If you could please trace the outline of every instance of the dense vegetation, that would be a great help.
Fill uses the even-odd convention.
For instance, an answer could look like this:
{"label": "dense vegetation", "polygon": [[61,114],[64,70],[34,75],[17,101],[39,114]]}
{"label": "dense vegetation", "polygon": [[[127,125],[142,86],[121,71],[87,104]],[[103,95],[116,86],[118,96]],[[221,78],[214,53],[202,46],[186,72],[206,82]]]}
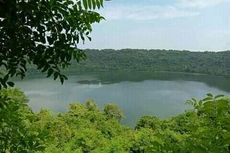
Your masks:
{"label": "dense vegetation", "polygon": [[61,70],[69,66],[71,61],[74,60],[79,61],[85,58],[84,52],[77,48],[78,44],[87,40],[91,40],[90,34],[92,30],[92,24],[99,22],[104,18],[97,12],[103,5],[103,0],[64,0],[66,1],[58,0],[0,0],[0,87],[14,86],[14,83],[9,81],[9,78],[17,76],[24,78],[29,64],[33,64],[35,68],[44,73],[49,77],[53,77],[55,79],[59,78],[62,83],[67,77],[61,73]]}
{"label": "dense vegetation", "polygon": [[198,101],[194,99],[187,102],[193,105],[193,110],[189,110],[184,113],[166,120],[162,120],[153,116],[144,116],[139,120],[134,129],[121,125],[120,121],[123,115],[117,106],[110,104],[106,105],[103,110],[100,110],[93,101],[88,101],[84,104],[70,104],[68,112],[55,114],[47,110],[42,110],[37,113],[33,112],[28,106],[28,101],[22,92],[16,89],[2,89],[0,93],[0,152],[5,153],[31,153],[35,152],[54,153],[141,153],[226,153],[230,151],[230,98],[222,96],[215,97],[210,94],[204,99]]}
{"label": "dense vegetation", "polygon": [[[28,100],[22,92],[16,89],[0,89],[0,153],[103,153],[191,153],[223,153],[230,152],[230,97],[208,95],[205,99],[198,101],[194,99],[188,101],[194,108],[170,119],[162,120],[153,116],[144,116],[137,123],[134,129],[120,124],[123,114],[117,105],[110,104],[106,105],[103,110],[99,109],[94,101],[88,101],[83,104],[70,104],[68,112],[60,113],[53,113],[44,109],[39,112],[33,112],[28,105]],[[78,44],[90,38],[93,23],[99,22],[104,18],[97,12],[103,5],[103,0],[80,0],[76,1],[68,0],[63,1],[59,0],[0,0],[0,88],[14,85],[9,79],[16,76],[24,77],[28,68],[28,64],[32,64],[30,73],[36,69],[55,79],[59,78],[62,83],[67,77],[62,73],[62,69],[67,68],[72,62],[73,64],[65,73],[101,71],[162,71],[202,73],[220,75],[230,75],[230,52],[199,52],[155,50],[88,50],[84,52],[77,48]],[[79,61],[85,59],[86,52],[88,60],[79,64]]]}
{"label": "dense vegetation", "polygon": [[78,72],[78,71],[82,72],[103,71],[147,71],[149,72],[158,71],[185,72],[194,73],[210,74],[217,75],[230,75],[230,51],[220,52],[192,52],[186,51],[164,50],[142,50],[124,49],[122,50],[86,50],[87,60],[79,64],[74,62],[69,70],[70,73]]}

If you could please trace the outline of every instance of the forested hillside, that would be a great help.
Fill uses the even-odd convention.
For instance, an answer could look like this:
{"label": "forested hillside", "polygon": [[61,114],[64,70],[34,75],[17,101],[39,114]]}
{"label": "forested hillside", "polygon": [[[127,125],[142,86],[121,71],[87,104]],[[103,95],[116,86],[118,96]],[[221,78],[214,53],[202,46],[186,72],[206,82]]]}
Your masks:
{"label": "forested hillside", "polygon": [[230,51],[220,52],[191,52],[187,51],[165,50],[144,50],[130,49],[116,50],[108,49],[106,50],[85,50],[87,56],[87,60],[79,64],[75,62],[72,65],[69,69],[69,72],[84,71],[90,72],[95,71],[149,71],[151,72],[158,71],[185,72],[194,73],[210,74],[217,75],[230,75]]}

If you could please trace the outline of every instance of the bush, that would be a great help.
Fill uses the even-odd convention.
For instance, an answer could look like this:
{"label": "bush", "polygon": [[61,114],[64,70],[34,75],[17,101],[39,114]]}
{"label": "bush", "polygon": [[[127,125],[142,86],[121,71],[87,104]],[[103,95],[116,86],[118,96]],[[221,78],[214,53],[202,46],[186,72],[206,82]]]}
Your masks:
{"label": "bush", "polygon": [[22,92],[16,89],[0,90],[0,152],[5,153],[31,153],[35,152],[40,153],[59,153],[63,152],[68,153],[162,153],[225,153],[230,152],[230,98],[223,96],[214,96],[210,94],[204,99],[200,100],[191,99],[188,103],[192,104],[193,109],[189,110],[184,113],[166,120],[162,120],[156,117],[146,116],[142,117],[137,124],[135,129],[124,126],[119,122],[123,115],[119,108],[115,105],[110,104],[105,106],[102,112],[91,99],[84,104],[71,104],[68,112],[62,113],[55,115],[51,112],[47,110],[42,110],[38,113],[33,113],[27,105],[28,100]]}

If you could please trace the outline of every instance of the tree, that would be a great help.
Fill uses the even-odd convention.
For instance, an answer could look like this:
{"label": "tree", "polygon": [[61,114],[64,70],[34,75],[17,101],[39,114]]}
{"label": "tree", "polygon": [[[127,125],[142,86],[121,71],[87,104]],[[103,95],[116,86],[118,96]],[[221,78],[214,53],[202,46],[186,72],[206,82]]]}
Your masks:
{"label": "tree", "polygon": [[33,139],[30,138],[36,137],[33,133],[29,128],[31,123],[34,119],[34,115],[27,104],[28,100],[24,94],[20,91],[16,89],[12,89],[8,90],[7,89],[3,89],[1,90],[0,91],[0,117],[1,115],[0,122],[0,152],[4,153],[8,152],[15,153],[26,152],[24,153],[30,152],[27,150],[33,150],[34,148],[41,149],[39,146],[39,141],[37,138]]}
{"label": "tree", "polygon": [[17,76],[24,78],[29,64],[36,66],[36,68],[47,75],[47,77],[52,77],[56,80],[58,77],[62,83],[68,78],[61,73],[61,69],[69,66],[72,60],[76,60],[79,61],[86,58],[85,53],[76,46],[81,42],[83,42],[87,39],[91,40],[89,35],[92,30],[92,24],[100,21],[104,18],[96,11],[103,6],[103,0],[24,0],[1,0],[0,3],[0,69],[3,73],[0,77],[0,88],[15,85],[7,80],[12,77]]}
{"label": "tree", "polygon": [[121,121],[121,120],[124,116],[122,111],[121,110],[117,105],[113,104],[107,104],[106,106],[105,104],[104,111],[105,114],[108,118],[113,119],[117,119],[115,120]]}
{"label": "tree", "polygon": [[168,119],[162,119],[152,116],[145,116],[141,118],[137,124],[135,129],[123,125],[119,122],[122,115],[120,108],[112,104],[105,105],[104,110],[99,109],[93,101],[89,100],[84,104],[77,103],[71,104],[68,112],[53,113],[47,110],[42,110],[39,112],[33,112],[28,105],[28,100],[22,92],[16,89],[1,89],[0,94],[0,153],[7,153],[70,153],[74,152],[89,153],[150,153],[201,153],[230,153],[230,97],[220,96],[222,95],[214,96],[210,94],[205,98],[201,100],[192,99],[187,103],[192,104],[192,108],[183,113]]}

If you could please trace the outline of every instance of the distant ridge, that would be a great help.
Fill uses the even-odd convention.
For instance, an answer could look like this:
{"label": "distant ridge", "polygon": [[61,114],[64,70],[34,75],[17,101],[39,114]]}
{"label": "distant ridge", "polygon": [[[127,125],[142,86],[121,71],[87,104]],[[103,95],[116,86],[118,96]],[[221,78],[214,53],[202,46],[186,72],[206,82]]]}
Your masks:
{"label": "distant ridge", "polygon": [[87,60],[80,63],[74,62],[73,63],[68,70],[68,72],[75,72],[110,71],[152,71],[150,72],[159,71],[180,72],[197,73],[217,75],[230,75],[230,51],[225,51],[217,52],[207,51],[199,52],[184,50],[173,50],[151,49],[150,50],[144,49],[120,49],[122,50],[106,49],[99,50],[95,49],[86,49],[85,52],[87,56]]}

